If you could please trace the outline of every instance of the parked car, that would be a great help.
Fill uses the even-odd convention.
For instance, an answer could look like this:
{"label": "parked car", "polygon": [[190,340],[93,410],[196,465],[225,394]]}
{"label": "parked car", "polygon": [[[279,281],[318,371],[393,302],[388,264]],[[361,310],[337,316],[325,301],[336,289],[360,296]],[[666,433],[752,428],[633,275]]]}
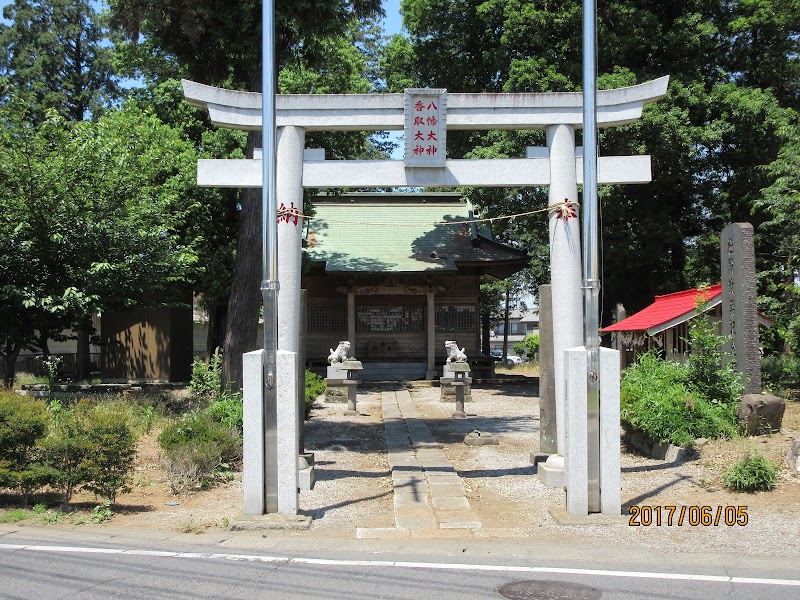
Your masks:
{"label": "parked car", "polygon": [[495,361],[504,363],[510,367],[516,365],[523,364],[523,359],[518,356],[506,355],[504,358],[500,350],[491,350],[490,355],[493,359]]}

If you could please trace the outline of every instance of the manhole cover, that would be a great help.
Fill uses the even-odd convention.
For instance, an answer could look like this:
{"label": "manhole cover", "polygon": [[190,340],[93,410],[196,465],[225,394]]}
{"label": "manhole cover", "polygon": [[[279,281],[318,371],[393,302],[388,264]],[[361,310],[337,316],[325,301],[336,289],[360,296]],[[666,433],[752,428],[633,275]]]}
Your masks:
{"label": "manhole cover", "polygon": [[599,600],[602,595],[601,591],[586,585],[557,581],[519,581],[504,584],[497,590],[500,595],[511,600]]}

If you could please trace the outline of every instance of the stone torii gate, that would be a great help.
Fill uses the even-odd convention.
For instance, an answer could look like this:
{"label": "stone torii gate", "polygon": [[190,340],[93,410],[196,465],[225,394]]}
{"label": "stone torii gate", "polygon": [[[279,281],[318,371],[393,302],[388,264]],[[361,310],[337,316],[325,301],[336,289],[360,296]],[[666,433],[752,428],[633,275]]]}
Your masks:
{"label": "stone torii gate", "polygon": [[[582,183],[583,163],[581,148],[575,148],[575,129],[583,126],[581,93],[448,94],[443,90],[420,89],[398,94],[341,95],[280,95],[276,96],[277,156],[277,206],[302,210],[303,187],[358,188],[456,186],[510,187],[549,186],[549,205],[562,207],[549,213],[557,448],[556,466],[566,456],[567,509],[574,514],[586,514],[586,375],[566,352],[583,344],[583,306],[580,238],[577,215],[578,185]],[[266,496],[277,496],[278,513],[298,514],[298,437],[301,418],[297,403],[299,366],[301,228],[297,219],[284,216],[278,224],[278,323],[277,422],[262,425],[260,352],[245,355],[245,417],[244,514],[265,514]],[[601,356],[601,513],[620,513],[619,420],[619,362],[605,352]],[[373,131],[406,129],[406,160],[324,160],[324,150],[305,150],[306,131]],[[546,129],[547,146],[526,148],[525,158],[445,160],[444,138],[447,130],[465,130],[509,129],[514,130]],[[207,109],[213,123],[220,127],[261,131],[261,93],[232,91],[183,80],[184,94],[190,104]],[[632,123],[640,118],[644,104],[656,101],[667,93],[668,76],[639,85],[597,92],[597,127],[610,127]],[[212,187],[261,188],[262,167],[259,155],[249,160],[199,160],[198,185]],[[437,153],[428,162],[413,153],[410,108],[415,97],[439,98],[439,144]],[[598,158],[598,184],[633,184],[651,182],[650,156],[606,156]],[[568,426],[568,395],[573,396],[570,414],[579,416]],[[616,371],[604,372],[604,365],[617,365]],[[582,432],[579,404],[583,402]]]}

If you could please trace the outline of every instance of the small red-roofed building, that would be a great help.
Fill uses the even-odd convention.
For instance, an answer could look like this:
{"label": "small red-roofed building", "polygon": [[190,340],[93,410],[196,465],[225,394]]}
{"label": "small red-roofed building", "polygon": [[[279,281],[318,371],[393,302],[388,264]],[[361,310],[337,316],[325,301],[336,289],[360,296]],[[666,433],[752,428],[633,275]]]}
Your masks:
{"label": "small red-roofed building", "polygon": [[[702,311],[708,313],[711,321],[717,324],[717,333],[720,334],[722,291],[722,284],[717,284],[704,288],[698,288],[657,296],[653,303],[640,311],[601,330],[602,335],[614,334],[614,346],[623,353],[623,366],[631,364],[639,354],[655,348],[664,354],[665,358],[682,362],[689,351],[688,344],[688,322]],[[770,326],[773,320],[758,312],[757,318],[759,325]],[[698,309],[699,301],[704,301],[702,309]]]}

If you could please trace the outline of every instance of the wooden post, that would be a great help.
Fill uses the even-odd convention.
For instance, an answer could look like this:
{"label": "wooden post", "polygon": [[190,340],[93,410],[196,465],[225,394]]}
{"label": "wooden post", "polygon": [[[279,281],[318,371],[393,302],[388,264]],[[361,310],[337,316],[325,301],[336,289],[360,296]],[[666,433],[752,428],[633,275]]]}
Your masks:
{"label": "wooden post", "polygon": [[436,377],[435,364],[435,347],[436,333],[435,310],[435,294],[433,286],[429,286],[427,290],[426,307],[427,311],[426,324],[427,346],[427,368],[426,379],[431,380]]}
{"label": "wooden post", "polygon": [[356,339],[356,318],[355,295],[355,291],[353,287],[349,285],[347,293],[347,304],[348,332],[348,341],[351,343],[349,353],[351,357],[355,357]]}

